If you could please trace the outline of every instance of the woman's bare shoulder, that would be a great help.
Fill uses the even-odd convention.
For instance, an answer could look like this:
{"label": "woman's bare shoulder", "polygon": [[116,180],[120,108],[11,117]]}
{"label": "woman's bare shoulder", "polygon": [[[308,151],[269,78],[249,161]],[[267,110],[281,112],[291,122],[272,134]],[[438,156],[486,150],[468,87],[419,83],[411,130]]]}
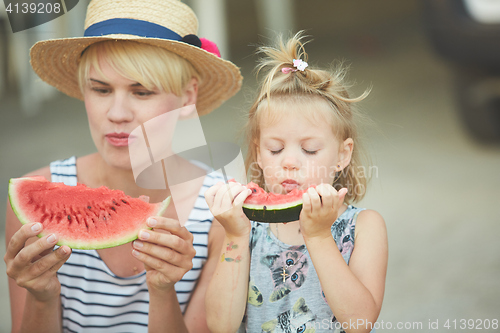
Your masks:
{"label": "woman's bare shoulder", "polygon": [[50,181],[51,179],[51,174],[49,165],[41,168],[30,172],[22,176],[25,177],[38,176],[42,176],[46,178],[46,179]]}

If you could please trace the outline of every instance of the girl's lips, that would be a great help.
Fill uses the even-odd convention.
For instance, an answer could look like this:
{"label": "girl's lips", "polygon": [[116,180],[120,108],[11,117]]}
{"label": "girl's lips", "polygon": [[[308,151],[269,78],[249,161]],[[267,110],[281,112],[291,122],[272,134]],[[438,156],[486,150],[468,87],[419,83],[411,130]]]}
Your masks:
{"label": "girl's lips", "polygon": [[130,145],[129,144],[129,139],[134,139],[127,133],[110,133],[105,136],[107,142],[114,146],[118,147],[122,147]]}
{"label": "girl's lips", "polygon": [[288,180],[284,180],[281,184],[287,193],[293,190],[294,189],[299,188],[299,184],[295,180],[287,179]]}

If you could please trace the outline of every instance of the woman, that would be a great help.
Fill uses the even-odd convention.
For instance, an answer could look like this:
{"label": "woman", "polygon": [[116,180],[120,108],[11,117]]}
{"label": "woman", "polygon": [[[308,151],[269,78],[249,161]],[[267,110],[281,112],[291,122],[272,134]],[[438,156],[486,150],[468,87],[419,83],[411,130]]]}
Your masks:
{"label": "woman", "polygon": [[[84,100],[91,134],[97,149],[95,154],[54,162],[27,175],[42,175],[49,180],[74,185],[77,181],[91,187],[105,186],[123,191],[134,198],[146,194],[152,203],[162,201],[175,190],[174,202],[163,216],[148,220],[152,230],[142,230],[137,241],[112,248],[93,251],[72,250],[65,245],[54,250],[57,236],[33,237],[43,231],[40,222],[21,225],[8,204],[7,210],[6,233],[7,251],[5,257],[9,282],[13,332],[101,332],[132,331],[207,332],[204,304],[205,290],[214,268],[224,235],[223,228],[211,226],[213,218],[203,200],[204,191],[223,178],[215,172],[184,183],[158,190],[141,188],[136,184],[128,149],[129,133],[149,120],[164,115],[168,116],[168,126],[163,130],[172,132],[178,119],[191,116],[195,109],[187,106],[195,104],[199,115],[207,114],[239,90],[242,78],[237,67],[204,50],[205,46],[196,36],[197,24],[196,15],[178,0],[146,1],[92,0],[88,7],[84,37],[44,41],[35,44],[31,51],[31,62],[35,71],[42,79],[70,96]],[[169,161],[185,174],[200,175],[203,167],[174,155]],[[169,152],[170,141],[165,144]]]}

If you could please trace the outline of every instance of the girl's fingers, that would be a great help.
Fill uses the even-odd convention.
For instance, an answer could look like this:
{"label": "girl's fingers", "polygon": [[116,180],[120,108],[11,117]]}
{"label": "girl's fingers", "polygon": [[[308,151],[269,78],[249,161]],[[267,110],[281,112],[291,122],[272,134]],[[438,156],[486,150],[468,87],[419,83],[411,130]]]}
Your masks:
{"label": "girl's fingers", "polygon": [[338,193],[339,198],[337,206],[340,208],[344,202],[345,196],[347,195],[348,191],[348,189],[346,188],[341,188]]}
{"label": "girl's fingers", "polygon": [[224,183],[220,181],[211,187],[206,191],[204,195],[208,205],[211,207],[213,206],[215,198],[215,195],[222,185],[224,185]]}
{"label": "girl's fingers", "polygon": [[235,202],[236,199],[240,193],[245,192],[243,193],[248,193],[246,187],[241,185],[242,184],[237,184],[239,185],[233,186],[225,193],[224,199],[225,199],[227,203],[230,203],[229,207],[226,208],[230,208],[234,205],[236,205]]}
{"label": "girl's fingers", "polygon": [[242,207],[243,204],[247,197],[252,194],[252,192],[251,190],[244,187],[241,192],[238,193],[235,198],[233,202],[234,206],[238,207]]}
{"label": "girl's fingers", "polygon": [[317,191],[313,188],[309,188],[307,191],[307,192],[309,195],[311,202],[312,208],[313,210],[320,209],[321,207],[321,199]]}
{"label": "girl's fingers", "polygon": [[241,186],[241,184],[233,182],[231,182],[220,187],[215,196],[214,205],[216,207],[220,207],[224,209],[226,209],[230,207],[230,205],[234,199],[234,195],[232,195],[231,189],[237,187]]}
{"label": "girl's fingers", "polygon": [[[211,210],[214,216],[218,216],[232,209],[236,205],[235,202],[236,199],[241,192],[249,193],[246,187],[238,183],[232,182],[220,187],[215,197]],[[237,202],[239,203],[240,198]]]}
{"label": "girl's fingers", "polygon": [[334,208],[334,197],[336,193],[336,191],[332,186],[325,184],[320,184],[316,189],[317,193],[319,194],[321,198],[321,202],[323,207],[332,208]]}
{"label": "girl's fingers", "polygon": [[346,188],[341,188],[338,193],[339,193],[339,198],[341,198],[343,200],[348,192],[348,189]]}
{"label": "girl's fingers", "polygon": [[304,193],[302,197],[303,201],[303,207],[302,209],[305,213],[310,214],[312,211],[312,206],[310,197],[308,193]]}

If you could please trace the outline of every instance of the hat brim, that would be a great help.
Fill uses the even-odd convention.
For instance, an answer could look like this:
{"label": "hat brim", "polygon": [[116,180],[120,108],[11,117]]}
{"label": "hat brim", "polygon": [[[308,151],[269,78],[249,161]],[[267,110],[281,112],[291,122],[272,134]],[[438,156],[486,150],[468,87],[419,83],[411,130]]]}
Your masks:
{"label": "hat brim", "polygon": [[188,60],[198,72],[201,78],[201,82],[198,87],[197,110],[200,116],[212,111],[240,90],[242,82],[242,77],[238,67],[232,63],[222,59],[213,54],[202,49],[183,42],[154,38],[147,38],[130,35],[117,34],[97,37],[81,37],[56,39],[37,42],[30,50],[30,60],[33,70],[41,79],[69,96],[83,100],[83,96],[80,90],[77,77],[77,70],[80,57],[83,51],[89,46],[97,42],[111,40],[128,40],[160,47],[176,54]]}

